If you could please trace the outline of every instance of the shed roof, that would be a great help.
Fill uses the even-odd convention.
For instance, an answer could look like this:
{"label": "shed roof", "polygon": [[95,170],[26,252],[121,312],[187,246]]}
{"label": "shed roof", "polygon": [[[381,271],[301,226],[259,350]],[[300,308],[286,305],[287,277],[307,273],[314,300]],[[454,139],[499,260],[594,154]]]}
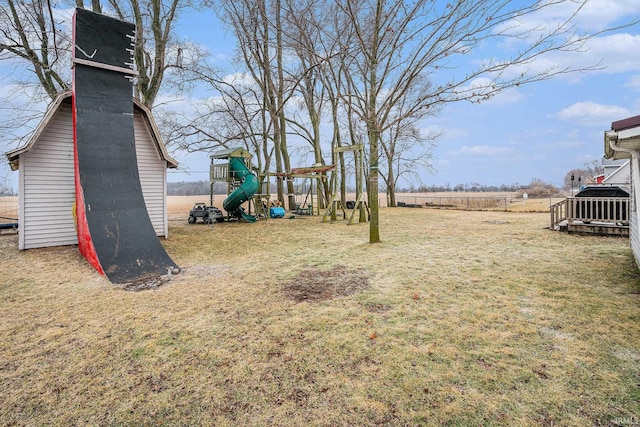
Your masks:
{"label": "shed roof", "polygon": [[[72,99],[72,92],[68,91],[59,94],[57,98],[50,104],[43,118],[34,131],[25,145],[5,153],[12,170],[19,170],[19,155],[30,151],[55,114],[63,103],[71,103]],[[145,119],[149,125],[153,140],[157,147],[162,159],[167,162],[167,168],[178,168],[178,162],[169,155],[163,142],[159,131],[150,110],[135,98],[132,98],[134,109],[141,111]]]}

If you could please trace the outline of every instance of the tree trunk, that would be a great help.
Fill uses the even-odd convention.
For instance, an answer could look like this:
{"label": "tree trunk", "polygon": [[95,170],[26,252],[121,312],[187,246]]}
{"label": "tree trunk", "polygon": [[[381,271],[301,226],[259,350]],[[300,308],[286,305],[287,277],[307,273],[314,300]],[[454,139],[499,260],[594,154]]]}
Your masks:
{"label": "tree trunk", "polygon": [[368,178],[369,198],[371,213],[369,243],[380,243],[379,224],[379,214],[378,191],[379,176],[378,171],[379,149],[380,129],[377,116],[377,80],[379,29],[381,18],[383,0],[378,0],[375,14],[374,27],[371,43],[371,51],[368,53],[369,57],[369,91],[367,127],[369,135],[369,174]]}
{"label": "tree trunk", "polygon": [[[281,146],[281,135],[279,121],[272,111],[273,129],[274,127],[273,136],[274,150],[276,167],[277,181],[277,198],[280,202],[284,204],[284,179],[285,179],[283,175],[285,171],[283,168],[283,158]],[[291,205],[288,205],[288,208],[291,209]]]}
{"label": "tree trunk", "polygon": [[396,185],[394,172],[393,167],[393,163],[390,159],[388,162],[388,168],[387,183],[386,181],[387,187],[386,191],[387,195],[387,203],[388,207],[396,207],[396,200],[395,191]]}
{"label": "tree trunk", "polygon": [[[276,0],[275,5],[275,14],[276,26],[275,24],[276,38],[277,74],[278,74],[277,99],[277,120],[279,121],[280,151],[282,157],[284,169],[287,174],[291,172],[290,158],[288,153],[286,131],[286,120],[284,108],[284,76],[283,53],[282,28],[281,19],[281,0]],[[295,194],[294,185],[292,180],[287,180],[288,205],[290,210],[295,207]],[[265,15],[265,22],[270,22]]]}

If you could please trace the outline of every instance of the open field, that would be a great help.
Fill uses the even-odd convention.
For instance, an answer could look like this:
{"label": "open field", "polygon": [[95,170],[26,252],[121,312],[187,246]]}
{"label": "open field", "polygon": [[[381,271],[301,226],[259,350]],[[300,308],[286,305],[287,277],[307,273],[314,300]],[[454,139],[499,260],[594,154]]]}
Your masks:
{"label": "open field", "polygon": [[[505,192],[438,192],[434,193],[397,193],[396,202],[412,203],[424,206],[427,202],[436,207],[440,205],[447,205],[453,202],[461,209],[505,211],[516,212],[549,212],[550,206],[565,198],[533,198],[525,200],[513,193]],[[189,203],[196,201],[209,203],[209,195],[204,196],[170,196],[173,206],[179,205],[184,209],[189,209]],[[385,193],[379,193],[379,206],[388,207]],[[225,195],[215,195],[214,204],[221,208]],[[355,193],[347,194],[347,200],[356,200]]]}
{"label": "open field", "polygon": [[0,425],[105,425],[328,426],[481,425],[530,426],[638,425],[640,418],[640,277],[626,239],[568,235],[547,230],[549,213],[381,208],[381,244],[368,245],[368,224],[321,223],[318,217],[286,218],[255,223],[187,224],[186,218],[193,201],[207,201],[205,197],[170,197],[170,237],[162,243],[184,271],[168,283],[153,290],[130,292],[114,286],[93,271],[73,246],[18,252],[16,235],[0,235],[0,313]]}

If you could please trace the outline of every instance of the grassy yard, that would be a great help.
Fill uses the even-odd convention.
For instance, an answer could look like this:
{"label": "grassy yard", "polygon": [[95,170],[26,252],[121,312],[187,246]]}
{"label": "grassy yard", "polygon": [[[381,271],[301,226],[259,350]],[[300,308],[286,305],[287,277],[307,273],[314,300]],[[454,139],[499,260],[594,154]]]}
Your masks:
{"label": "grassy yard", "polygon": [[188,200],[171,209],[170,238],[163,243],[183,272],[157,289],[134,292],[115,287],[92,270],[73,246],[18,252],[16,235],[0,235],[0,314],[0,425],[148,425],[285,426],[524,425],[637,425],[640,421],[640,277],[626,239],[567,235],[547,230],[548,213],[476,212],[398,208],[381,208],[381,244],[368,245],[368,224],[321,223],[318,217],[270,220],[256,223],[187,224]]}

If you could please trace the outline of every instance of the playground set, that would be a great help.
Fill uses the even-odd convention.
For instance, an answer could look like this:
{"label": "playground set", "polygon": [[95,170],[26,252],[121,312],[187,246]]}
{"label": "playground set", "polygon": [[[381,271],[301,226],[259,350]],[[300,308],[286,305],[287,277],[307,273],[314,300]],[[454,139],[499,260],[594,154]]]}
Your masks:
{"label": "playground set", "polygon": [[[292,168],[291,173],[269,173],[258,175],[252,171],[251,153],[243,148],[231,148],[218,151],[210,155],[211,160],[210,171],[210,195],[209,206],[199,203],[199,207],[202,211],[201,216],[209,218],[209,212],[220,212],[214,205],[214,186],[218,181],[227,183],[227,196],[223,202],[223,208],[227,213],[226,220],[240,220],[250,223],[256,222],[260,218],[283,218],[286,210],[279,203],[270,200],[270,176],[276,176],[288,180],[303,179],[294,196],[295,206],[290,211],[295,215],[323,215],[323,222],[337,221],[338,209],[342,212],[343,219],[347,218],[346,208],[352,210],[347,224],[354,224],[356,220],[355,215],[358,211],[358,222],[366,222],[369,217],[369,210],[363,194],[363,145],[333,147],[333,165],[316,165],[308,167]],[[345,207],[337,191],[338,172],[335,166],[338,155],[348,152],[353,152],[356,172],[356,200],[347,202]],[[321,186],[327,184],[329,171],[331,175],[328,185],[331,193],[328,199],[321,199],[322,191]],[[194,223],[197,218],[193,208],[189,216],[189,223]],[[205,221],[210,224],[213,220]],[[247,209],[242,207],[246,203]],[[224,218],[217,221],[222,222]]]}
{"label": "playground set", "polygon": [[[268,178],[261,181],[257,175],[251,171],[252,167],[251,160],[252,156],[250,152],[243,148],[232,148],[218,151],[210,155],[211,160],[210,171],[210,207],[213,207],[214,185],[218,182],[227,182],[227,196],[223,202],[223,209],[227,212],[226,220],[240,220],[250,223],[256,222],[259,217],[267,217],[266,207],[270,197]],[[248,203],[248,211],[243,207],[243,203]]]}
{"label": "playground set", "polygon": [[347,206],[343,206],[342,200],[337,190],[338,177],[337,173],[332,174],[330,185],[332,192],[327,209],[323,217],[324,223],[329,219],[334,222],[337,218],[337,211],[339,207],[343,214],[343,218],[347,218],[345,209],[352,209],[348,222],[349,225],[355,224],[355,215],[358,211],[358,222],[368,222],[370,215],[369,208],[364,196],[364,147],[360,144],[356,144],[347,146],[333,147],[333,162],[337,164],[337,157],[349,152],[353,153],[354,157],[356,192],[356,198],[355,202],[346,202]]}

